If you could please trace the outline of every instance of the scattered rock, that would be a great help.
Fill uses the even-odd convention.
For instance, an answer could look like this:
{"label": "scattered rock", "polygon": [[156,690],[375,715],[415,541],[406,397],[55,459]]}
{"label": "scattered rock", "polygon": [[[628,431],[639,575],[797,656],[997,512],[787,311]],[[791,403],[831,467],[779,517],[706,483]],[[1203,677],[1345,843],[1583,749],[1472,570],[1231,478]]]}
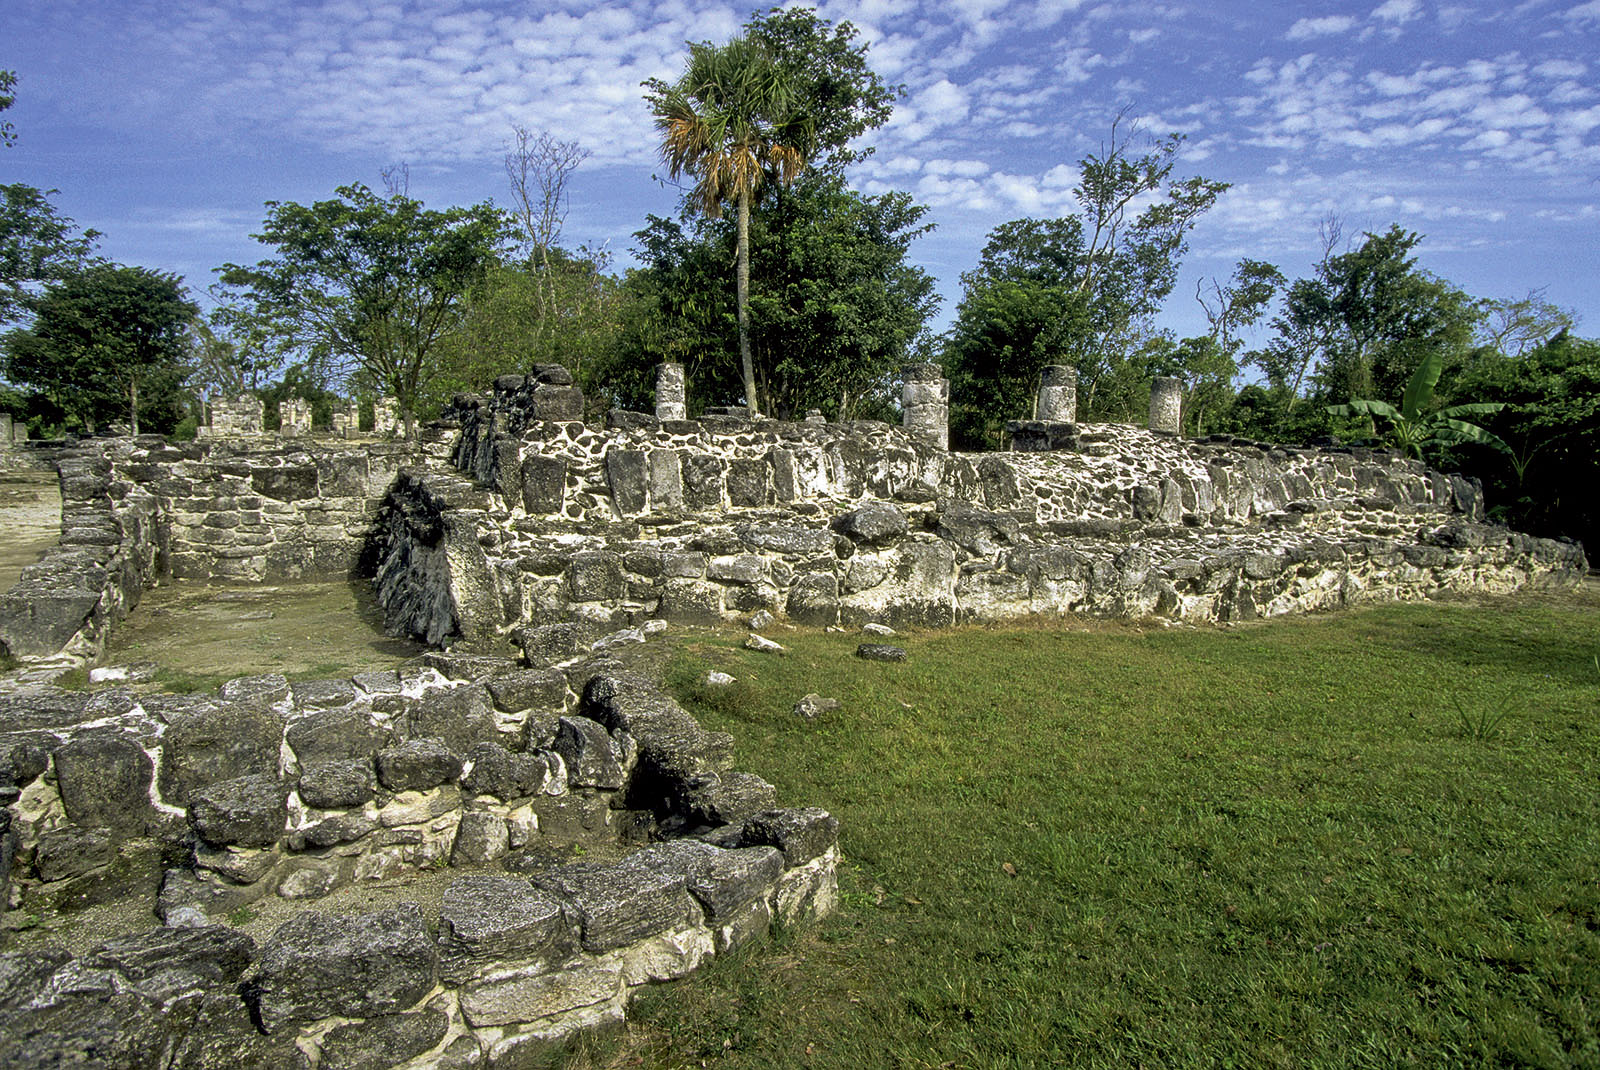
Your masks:
{"label": "scattered rock", "polygon": [[723,672],[713,670],[707,673],[705,681],[707,685],[721,687],[731,685],[737,682],[735,677]]}
{"label": "scattered rock", "polygon": [[744,644],[745,648],[758,651],[784,654],[787,648],[778,643],[752,632]]}
{"label": "scattered rock", "polygon": [[868,622],[862,626],[861,631],[866,634],[881,637],[891,637],[896,635],[897,633],[894,629],[886,625],[874,622]]}
{"label": "scattered rock", "polygon": [[793,708],[794,714],[809,719],[815,719],[819,714],[841,708],[841,703],[838,699],[824,698],[815,693],[808,693],[797,702]]}
{"label": "scattered rock", "polygon": [[770,627],[775,621],[773,614],[766,610],[760,610],[751,616],[749,620],[749,628],[758,632]]}
{"label": "scattered rock", "polygon": [[865,660],[870,660],[886,662],[903,662],[907,660],[907,653],[904,648],[888,644],[862,643],[857,647],[856,656]]}

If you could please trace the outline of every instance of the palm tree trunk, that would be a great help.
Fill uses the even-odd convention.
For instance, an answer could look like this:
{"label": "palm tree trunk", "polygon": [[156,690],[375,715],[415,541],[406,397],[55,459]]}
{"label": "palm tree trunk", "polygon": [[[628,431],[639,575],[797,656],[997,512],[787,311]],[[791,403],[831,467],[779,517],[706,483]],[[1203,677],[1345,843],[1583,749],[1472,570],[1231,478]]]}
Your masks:
{"label": "palm tree trunk", "polygon": [[749,250],[750,194],[746,191],[738,196],[738,221],[736,271],[736,299],[741,366],[748,417],[753,420],[759,415],[749,331],[748,300],[749,278]]}

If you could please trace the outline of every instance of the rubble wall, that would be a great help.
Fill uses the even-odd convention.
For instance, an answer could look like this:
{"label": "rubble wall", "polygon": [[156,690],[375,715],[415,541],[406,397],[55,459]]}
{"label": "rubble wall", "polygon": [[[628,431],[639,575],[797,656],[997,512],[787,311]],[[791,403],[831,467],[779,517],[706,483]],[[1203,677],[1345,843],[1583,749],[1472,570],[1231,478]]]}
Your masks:
{"label": "rubble wall", "polygon": [[[508,1065],[569,1031],[621,1019],[630,993],[643,984],[674,978],[779,926],[826,915],[836,902],[837,821],[821,809],[779,809],[770,783],[730,768],[731,738],[705,730],[649,681],[605,659],[536,670],[480,658],[434,655],[422,664],[345,679],[290,684],[280,676],[238,678],[211,695],[45,692],[0,699],[0,794],[8,805],[0,835],[0,896],[16,897],[23,913],[57,915],[109,902],[144,901],[164,927],[112,939],[79,958],[31,948],[0,954],[0,1066],[59,1065],[93,1052],[103,1065],[229,1068],[239,1065],[412,1067]],[[311,904],[339,888],[461,866],[436,909],[409,903],[367,914],[298,913],[261,943],[229,925],[267,895]],[[583,846],[601,863],[572,859]]]}
{"label": "rubble wall", "polygon": [[1579,547],[1486,524],[1480,485],[1388,451],[1278,448],[1221,437],[1192,441],[1117,424],[1076,429],[1070,449],[1039,453],[952,454],[883,423],[801,424],[719,418],[665,422],[643,414],[612,413],[605,428],[540,417],[533,390],[519,380],[489,396],[461,399],[450,416],[458,435],[452,459],[459,474],[420,468],[404,471],[377,519],[374,560],[389,627],[435,643],[517,636],[553,622],[576,622],[598,631],[650,619],[733,619],[764,610],[808,625],[925,625],[1074,613],[1216,622],[1461,591],[1503,592],[1529,585],[1575,583],[1587,566]]}

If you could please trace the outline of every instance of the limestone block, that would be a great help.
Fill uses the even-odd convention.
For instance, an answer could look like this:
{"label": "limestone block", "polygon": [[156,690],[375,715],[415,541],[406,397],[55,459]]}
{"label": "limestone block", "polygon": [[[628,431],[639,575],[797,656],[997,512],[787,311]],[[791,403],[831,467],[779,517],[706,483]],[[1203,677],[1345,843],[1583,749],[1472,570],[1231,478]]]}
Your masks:
{"label": "limestone block", "polygon": [[558,898],[535,888],[523,878],[475,873],[452,881],[441,900],[438,938],[441,974],[448,983],[459,984],[475,976],[484,976],[497,967],[514,964],[530,974],[566,959],[576,942]]}
{"label": "limestone block", "polygon": [[836,517],[832,523],[832,529],[858,543],[872,545],[883,545],[893,541],[908,532],[908,524],[904,513],[891,503],[880,501],[871,501]]}
{"label": "limestone block", "polygon": [[1175,435],[1181,433],[1183,390],[1182,380],[1174,377],[1159,376],[1154,379],[1151,390],[1149,412],[1149,429],[1156,432]]}
{"label": "limestone block", "polygon": [[264,1032],[271,1034],[298,1023],[334,1016],[364,1018],[407,1011],[435,986],[436,950],[417,905],[404,902],[393,908],[364,915],[326,915],[307,911],[292,918],[275,932],[243,979],[243,992]]}
{"label": "limestone block", "polygon": [[186,805],[196,792],[212,783],[249,775],[277,775],[284,728],[284,715],[273,710],[230,703],[202,701],[168,707],[161,715],[167,723],[158,780],[163,799],[175,805]]}
{"label": "limestone block", "polygon": [[561,717],[551,749],[561,756],[566,765],[569,784],[574,787],[614,790],[622,787],[626,780],[616,745],[603,726],[591,719]]}
{"label": "limestone block", "polygon": [[472,766],[462,780],[462,786],[468,792],[490,796],[506,801],[543,793],[550,787],[555,771],[548,755],[542,752],[513,752],[492,741],[484,741],[474,746],[467,756]]}
{"label": "limestone block", "polygon": [[724,502],[723,462],[720,457],[708,454],[684,453],[681,458],[685,503],[688,508],[695,509],[719,508]]}
{"label": "limestone block", "polygon": [[[358,759],[369,759],[375,752],[392,743],[395,737],[392,730],[373,723],[360,707],[337,707],[330,709],[315,710],[291,720],[286,729],[285,738],[303,770],[321,763]],[[397,693],[399,686],[396,676],[393,687]]]}
{"label": "limestone block", "polygon": [[318,1064],[319,1070],[376,1070],[403,1065],[435,1048],[446,1036],[450,1023],[447,1000],[440,996],[418,1012],[383,1016],[336,1026],[323,1037]]}
{"label": "limestone block", "polygon": [[408,707],[403,716],[397,719],[398,734],[404,739],[438,739],[454,754],[464,754],[480,740],[495,738],[497,727],[488,692],[482,685],[470,684],[462,686],[430,688]]}
{"label": "limestone block", "polygon": [[783,855],[785,867],[793,868],[823,855],[837,844],[838,820],[821,808],[768,810],[757,814],[745,823],[741,838],[742,844],[747,847],[760,846],[776,847]]}
{"label": "limestone block", "polygon": [[622,968],[615,964],[578,967],[557,972],[509,976],[465,985],[461,992],[461,1010],[466,1021],[474,1027],[496,1026],[545,1020],[563,1013],[619,1001],[623,992]]}
{"label": "limestone block", "polygon": [[189,821],[199,836],[213,846],[270,847],[282,836],[287,818],[287,788],[274,777],[253,775],[212,784],[193,795],[189,810]]}
{"label": "limestone block", "polygon": [[658,510],[680,508],[684,503],[685,498],[682,468],[678,453],[672,450],[656,449],[648,453],[648,468],[649,498],[652,508]]}
{"label": "limestone block", "polygon": [[307,805],[324,809],[340,809],[358,807],[372,799],[376,792],[377,783],[372,760],[368,757],[323,762],[304,767],[298,786],[298,794]]}
{"label": "limestone block", "polygon": [[534,796],[529,805],[536,818],[541,840],[551,845],[565,845],[613,841],[616,835],[609,825],[610,811],[606,799],[588,791],[568,794]]}
{"label": "limestone block", "polygon": [[760,583],[768,578],[768,565],[766,559],[754,554],[739,554],[711,558],[707,563],[706,574],[709,579],[731,584],[746,585]]}
{"label": "limestone block", "polygon": [[673,932],[661,934],[611,952],[599,959],[600,964],[614,964],[620,968],[623,984],[629,988],[652,982],[664,982],[688,975],[715,953],[715,942],[712,932],[698,925]]}
{"label": "limestone block", "polygon": [[657,369],[655,400],[656,417],[661,420],[683,420],[687,418],[686,395],[686,379],[682,363],[664,362]]}
{"label": "limestone block", "polygon": [[458,865],[484,864],[496,860],[505,855],[509,846],[509,833],[506,820],[498,815],[483,811],[469,811],[462,814],[458,827],[452,855],[453,862]]}
{"label": "limestone block", "polygon": [[424,738],[407,740],[382,749],[377,754],[377,774],[380,781],[386,788],[396,792],[423,791],[454,781],[462,772],[463,760],[441,740]]}
{"label": "limestone block", "polygon": [[826,529],[796,524],[753,524],[738,527],[735,532],[742,543],[755,552],[807,557],[833,553],[833,535]]}
{"label": "limestone block", "polygon": [[309,681],[297,681],[291,687],[294,704],[302,710],[331,708],[341,706],[353,701],[359,696],[359,691],[352,682],[346,679],[329,679]]}
{"label": "limestone block", "polygon": [[821,919],[836,910],[838,899],[835,849],[830,849],[828,853],[800,866],[788,870],[777,880],[771,900],[774,917],[787,925],[801,924]]}
{"label": "limestone block", "polygon": [[645,452],[636,450],[611,450],[606,454],[605,465],[607,483],[615,509],[620,516],[633,516],[644,512],[648,506],[649,470]]}
{"label": "limestone block", "polygon": [[149,756],[136,742],[119,731],[107,729],[80,733],[55,752],[58,789],[68,817],[79,826],[109,828],[123,835],[141,835],[153,814],[149,794],[153,776],[153,764]]}
{"label": "limestone block", "polygon": [[565,458],[531,455],[523,459],[521,471],[522,504],[529,514],[546,515],[560,512],[563,507],[567,472],[567,463]]}
{"label": "limestone block", "polygon": [[728,461],[726,483],[729,504],[736,508],[751,508],[764,506],[771,503],[770,467],[766,458],[733,458]]}
{"label": "limestone block", "polygon": [[581,946],[591,953],[602,953],[663,932],[682,928],[699,917],[699,911],[686,890],[686,876],[671,854],[649,846],[610,866],[582,863],[557,868],[534,877],[533,884],[569,901],[579,922]]}
{"label": "limestone block", "polygon": [[534,708],[542,710],[563,710],[566,697],[566,679],[558,670],[535,668],[515,672],[489,680],[487,686],[494,704],[499,709],[512,712]]}
{"label": "limestone block", "polygon": [[791,587],[787,599],[785,611],[788,618],[800,624],[823,626],[836,623],[839,615],[839,582],[831,572],[804,573]]}
{"label": "limestone block", "polygon": [[574,602],[589,602],[612,601],[622,598],[625,590],[619,555],[610,551],[586,551],[573,554],[569,570],[569,582],[571,597]]}

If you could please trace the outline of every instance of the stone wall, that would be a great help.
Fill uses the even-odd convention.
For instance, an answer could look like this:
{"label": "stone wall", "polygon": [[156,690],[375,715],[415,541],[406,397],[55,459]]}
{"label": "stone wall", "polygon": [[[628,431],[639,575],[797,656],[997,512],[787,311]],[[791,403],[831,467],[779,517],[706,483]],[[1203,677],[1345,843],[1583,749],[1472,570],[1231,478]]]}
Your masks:
{"label": "stone wall", "polygon": [[35,659],[63,654],[89,663],[97,659],[110,629],[137,601],[141,590],[162,578],[261,581],[349,575],[359,571],[378,508],[403,464],[415,462],[439,444],[368,443],[363,445],[313,442],[289,445],[272,435],[172,445],[156,435],[30,448],[28,456],[59,466],[63,500],[62,540],[0,598],[0,645],[16,657]]}
{"label": "stone wall", "polygon": [[[112,626],[126,615],[159,572],[158,552],[159,504],[151,493],[117,473],[112,454],[98,443],[50,449],[47,454],[59,472],[62,503],[61,539],[34,564],[23,568],[19,581],[0,598],[0,648],[21,659],[49,658],[63,653],[76,660],[93,661],[98,657]],[[159,435],[133,440],[145,451],[164,449]]]}
{"label": "stone wall", "polygon": [[1574,582],[1586,566],[1579,548],[1484,524],[1480,487],[1387,451],[1284,449],[1219,437],[1196,441],[1121,425],[1040,424],[1056,449],[1041,453],[951,454],[889,424],[790,424],[716,417],[687,422],[614,412],[603,429],[546,417],[532,399],[549,385],[518,381],[490,397],[461,398],[451,414],[458,476],[422,468],[406,471],[379,516],[376,540],[380,599],[392,628],[439,643],[455,638],[485,642],[563,620],[597,631],[654,618],[715,620],[766,611],[815,625],[925,624],[1075,613],[1218,622],[1456,591],[1506,591],[1529,584]]}
{"label": "stone wall", "polygon": [[[0,956],[0,1066],[53,1065],[91,1051],[106,1065],[194,1067],[356,1065],[375,1067],[512,1065],[518,1050],[622,1015],[631,990],[679,975],[780,925],[825,915],[834,905],[837,822],[821,809],[777,809],[772,785],[730,768],[731,738],[706,731],[647,680],[604,658],[535,670],[482,658],[437,656],[397,671],[291,685],[281,677],[243,677],[206,696],[49,692],[0,700],[0,793],[7,803],[0,894],[15,896],[24,912],[56,912],[142,897],[166,927],[112,940],[78,959],[28,948]],[[261,944],[224,924],[266,896],[315,901],[348,883],[369,883],[458,864],[470,872],[451,881],[435,914],[410,903],[362,916],[302,913]],[[577,845],[598,856],[615,862],[571,861]]]}

